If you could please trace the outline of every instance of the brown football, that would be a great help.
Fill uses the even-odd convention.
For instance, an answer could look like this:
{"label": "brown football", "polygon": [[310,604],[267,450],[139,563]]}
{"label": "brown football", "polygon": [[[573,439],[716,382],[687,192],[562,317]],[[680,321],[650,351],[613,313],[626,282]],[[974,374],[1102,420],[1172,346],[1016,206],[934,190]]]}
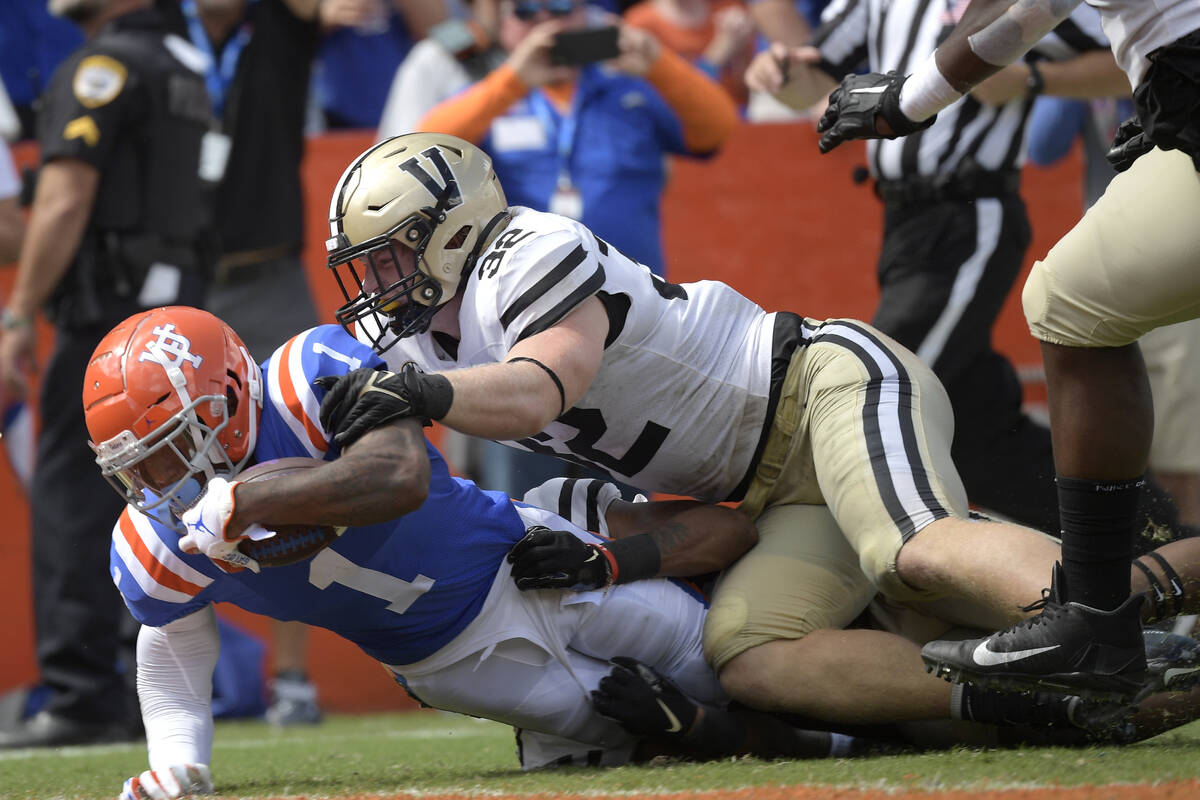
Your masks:
{"label": "brown football", "polygon": [[[326,525],[268,525],[277,535],[261,541],[244,540],[238,544],[239,551],[257,561],[261,567],[285,566],[309,558],[336,540],[345,529]],[[299,457],[289,457],[259,463],[243,471],[237,476],[237,480],[244,482],[255,482],[272,479],[300,470],[315,468],[327,463],[318,459]]]}

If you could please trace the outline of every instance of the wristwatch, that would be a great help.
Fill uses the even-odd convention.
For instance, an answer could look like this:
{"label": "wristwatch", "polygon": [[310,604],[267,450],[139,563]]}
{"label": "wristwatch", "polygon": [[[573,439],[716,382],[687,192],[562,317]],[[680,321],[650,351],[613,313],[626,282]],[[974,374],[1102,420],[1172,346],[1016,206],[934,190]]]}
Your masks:
{"label": "wristwatch", "polygon": [[1030,61],[1026,63],[1029,70],[1029,75],[1026,82],[1027,92],[1027,97],[1031,98],[1035,97],[1044,91],[1045,83],[1044,78],[1036,61]]}

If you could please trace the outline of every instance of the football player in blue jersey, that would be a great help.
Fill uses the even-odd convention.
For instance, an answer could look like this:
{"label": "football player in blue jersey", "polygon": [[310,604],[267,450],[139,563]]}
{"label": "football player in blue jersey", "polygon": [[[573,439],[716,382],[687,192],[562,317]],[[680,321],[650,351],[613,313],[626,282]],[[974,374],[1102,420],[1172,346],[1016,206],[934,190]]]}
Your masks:
{"label": "football player in blue jersey", "polygon": [[[99,467],[128,502],[113,530],[110,575],[139,622],[138,681],[151,769],[127,781],[123,798],[170,797],[211,789],[211,676],[219,648],[212,604],[224,601],[276,619],[298,620],[335,631],[387,666],[410,693],[433,707],[507,722],[520,729],[521,760],[526,769],[582,758],[585,763],[619,763],[658,751],[701,757],[744,752],[789,756],[821,756],[844,752],[848,739],[822,732],[801,731],[761,713],[726,711],[726,698],[701,653],[700,633],[706,607],[698,593],[677,582],[611,574],[601,590],[587,592],[519,591],[505,555],[532,530],[570,531],[588,545],[605,542],[550,511],[520,503],[451,476],[416,419],[401,419],[377,428],[344,450],[332,442],[316,416],[324,389],[314,378],[381,363],[373,352],[333,325],[310,329],[287,341],[259,368],[233,330],[206,311],[171,306],[134,315],[106,334],[89,362],[82,391],[86,420]],[[757,536],[748,519],[734,510],[687,501],[627,505],[611,532],[604,512],[614,493],[581,492],[581,510],[563,509],[613,535],[653,528],[670,537],[691,526],[712,531],[711,546],[659,565],[659,573],[700,573],[721,567],[750,546]],[[244,544],[269,542],[284,525],[329,526],[345,531],[298,562],[273,566],[244,553]],[[244,468],[294,456],[328,462],[263,481],[238,480]],[[655,533],[623,537],[641,547]]]}

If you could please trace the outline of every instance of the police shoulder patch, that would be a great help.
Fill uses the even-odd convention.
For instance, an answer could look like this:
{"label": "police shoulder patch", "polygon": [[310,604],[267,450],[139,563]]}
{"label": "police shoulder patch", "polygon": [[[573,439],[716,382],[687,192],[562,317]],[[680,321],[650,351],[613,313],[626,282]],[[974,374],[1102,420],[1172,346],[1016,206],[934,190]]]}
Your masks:
{"label": "police shoulder patch", "polygon": [[120,92],[126,80],[127,72],[125,66],[115,59],[106,55],[92,55],[81,60],[74,75],[73,89],[76,99],[86,108],[96,108],[111,102]]}

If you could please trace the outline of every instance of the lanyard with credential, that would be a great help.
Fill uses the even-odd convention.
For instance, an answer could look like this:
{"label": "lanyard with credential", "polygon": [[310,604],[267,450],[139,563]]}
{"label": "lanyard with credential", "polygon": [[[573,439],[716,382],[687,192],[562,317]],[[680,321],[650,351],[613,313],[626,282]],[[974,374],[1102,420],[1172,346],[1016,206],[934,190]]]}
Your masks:
{"label": "lanyard with credential", "polygon": [[550,101],[541,90],[536,89],[529,94],[529,102],[532,110],[546,132],[555,136],[559,168],[556,188],[549,200],[548,211],[578,220],[582,218],[582,199],[570,176],[570,160],[575,145],[578,117],[584,88],[581,84],[576,87],[570,107],[564,114],[557,114]]}
{"label": "lanyard with credential", "polygon": [[206,75],[206,83],[215,116],[220,119],[224,116],[226,100],[233,80],[242,51],[251,38],[251,27],[248,22],[243,22],[224,47],[219,58],[215,54],[207,33],[198,15],[195,0],[183,0],[181,7],[188,24],[189,37],[194,45],[209,57],[209,63]]}

